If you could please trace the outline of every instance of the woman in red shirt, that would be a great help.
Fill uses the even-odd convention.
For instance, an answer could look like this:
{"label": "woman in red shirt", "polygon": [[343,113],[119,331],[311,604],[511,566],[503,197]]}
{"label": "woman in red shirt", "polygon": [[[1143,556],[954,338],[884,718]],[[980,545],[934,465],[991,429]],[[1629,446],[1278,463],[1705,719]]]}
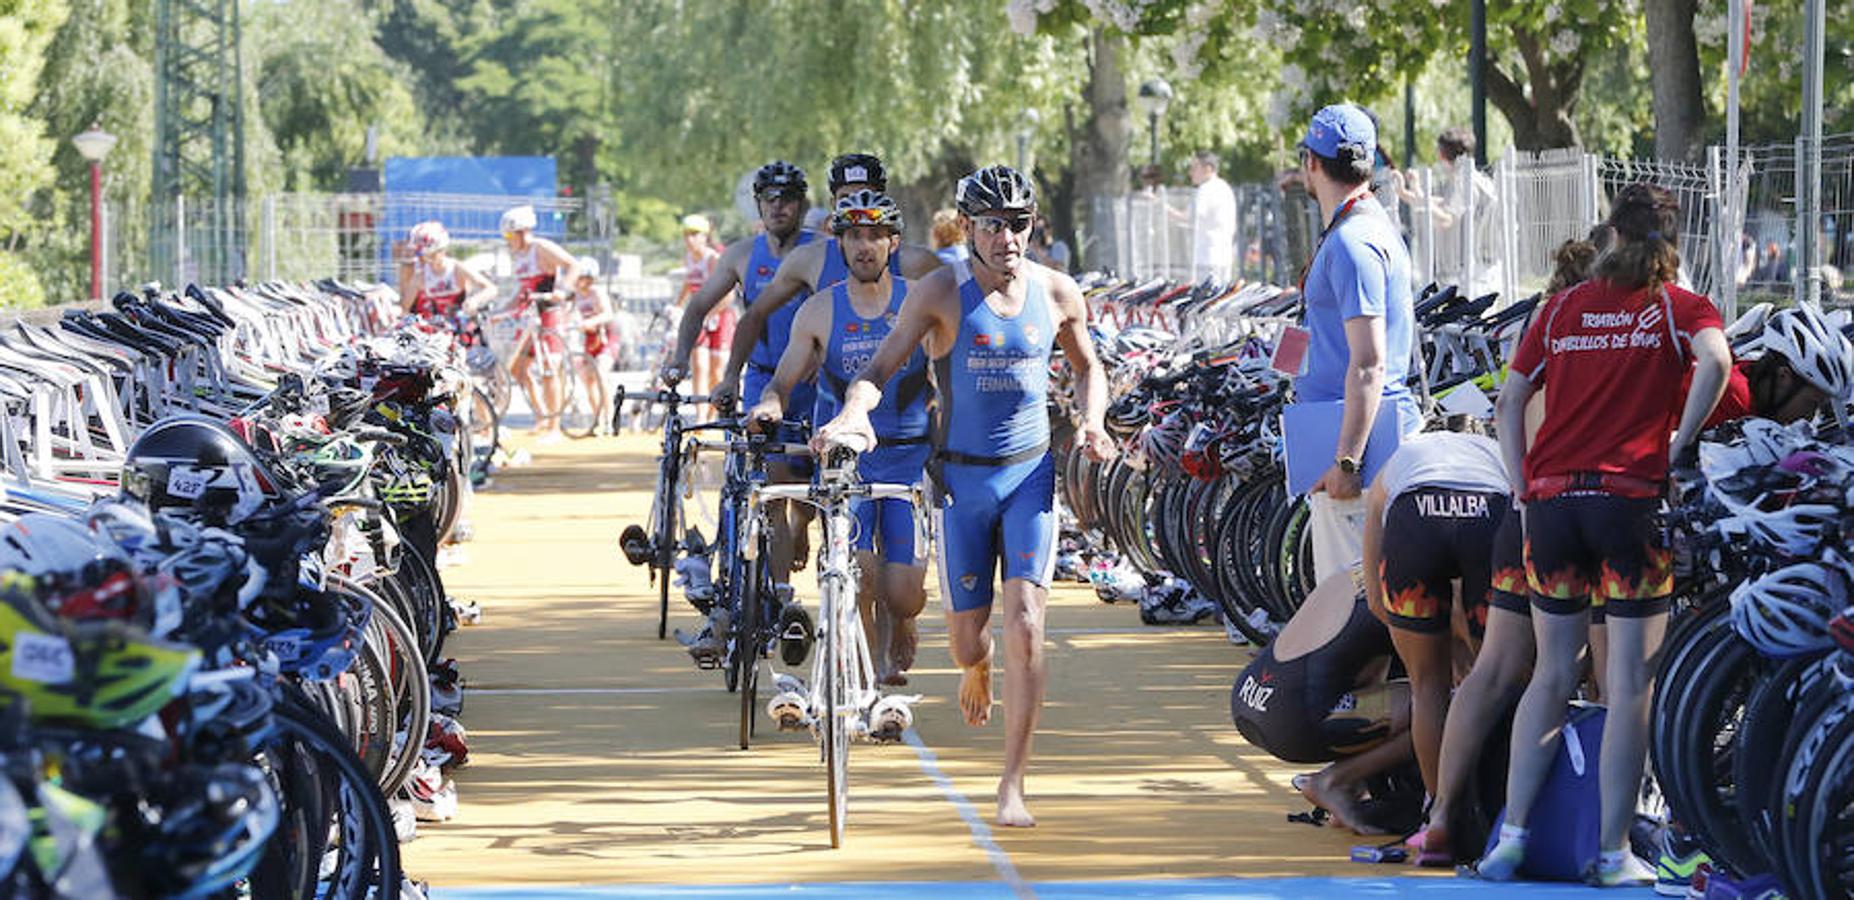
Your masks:
{"label": "woman in red shirt", "polygon": [[[1515,716],[1506,815],[1499,842],[1478,864],[1483,878],[1510,880],[1524,858],[1529,811],[1550,768],[1568,701],[1581,677],[1577,660],[1587,640],[1592,603],[1605,607],[1609,633],[1605,688],[1609,707],[1599,765],[1603,801],[1600,854],[1585,876],[1592,884],[1611,885],[1651,880],[1627,852],[1627,836],[1645,760],[1651,676],[1646,662],[1662,641],[1673,578],[1670,553],[1657,520],[1671,457],[1693,443],[1723,391],[1731,357],[1719,314],[1706,298],[1678,288],[1678,205],[1670,191],[1639,182],[1617,193],[1609,219],[1617,244],[1597,262],[1596,277],[1553,299],[1522,338],[1496,408],[1503,456],[1524,512],[1526,572],[1537,650],[1534,672]],[[1545,419],[1529,446],[1523,425],[1526,401],[1546,386]],[[1679,393],[1689,368],[1695,369],[1689,390]]]}

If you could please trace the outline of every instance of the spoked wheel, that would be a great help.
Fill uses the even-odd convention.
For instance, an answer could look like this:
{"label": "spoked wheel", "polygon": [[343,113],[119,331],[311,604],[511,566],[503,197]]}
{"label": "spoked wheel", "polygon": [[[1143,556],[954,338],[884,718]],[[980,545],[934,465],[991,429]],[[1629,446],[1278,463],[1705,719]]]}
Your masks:
{"label": "spoked wheel", "polygon": [[[574,352],[568,356],[565,372],[570,382],[562,420],[562,428],[571,438],[591,438],[609,417],[609,398],[598,370],[598,360],[583,352]],[[584,378],[585,373],[590,373],[597,384],[588,386]]]}
{"label": "spoked wheel", "polygon": [[757,676],[760,651],[763,646],[761,616],[764,599],[762,577],[765,560],[765,548],[760,546],[758,555],[746,563],[744,588],[737,604],[737,622],[734,652],[740,706],[739,745],[742,750],[749,749],[757,711]]}
{"label": "spoked wheel", "polygon": [[473,466],[484,464],[492,458],[499,447],[500,431],[500,414],[492,397],[481,385],[473,388],[470,400],[469,419],[470,445]]}
{"label": "spoked wheel", "polygon": [[841,621],[844,617],[832,604],[833,613],[826,625],[830,630],[824,639],[825,706],[823,742],[821,748],[826,766],[830,837],[832,848],[841,848],[847,821],[847,804],[848,722],[844,719],[849,702],[849,679],[841,644],[846,636],[842,634]]}

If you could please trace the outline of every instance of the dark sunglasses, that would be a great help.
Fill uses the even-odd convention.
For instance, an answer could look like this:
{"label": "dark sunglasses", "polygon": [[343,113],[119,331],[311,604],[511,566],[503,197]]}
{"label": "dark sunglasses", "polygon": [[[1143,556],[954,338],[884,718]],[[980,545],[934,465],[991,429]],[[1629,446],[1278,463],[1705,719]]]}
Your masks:
{"label": "dark sunglasses", "polygon": [[999,216],[982,215],[972,217],[973,223],[979,232],[989,235],[997,235],[1007,230],[1017,233],[1027,232],[1031,227],[1033,219],[1029,216]]}

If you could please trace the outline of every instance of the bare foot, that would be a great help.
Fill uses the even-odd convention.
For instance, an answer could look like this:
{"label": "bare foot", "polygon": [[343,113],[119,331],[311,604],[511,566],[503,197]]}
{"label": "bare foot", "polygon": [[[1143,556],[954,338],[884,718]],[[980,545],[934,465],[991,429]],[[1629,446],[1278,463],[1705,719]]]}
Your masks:
{"label": "bare foot", "polygon": [[1021,781],[1006,781],[999,783],[997,824],[1006,827],[1035,827],[1036,821],[1025,805]]}
{"label": "bare foot", "polygon": [[914,662],[918,646],[918,632],[915,619],[898,619],[892,623],[892,638],[890,643],[889,656],[893,670],[897,674],[910,670]]}
{"label": "bare foot", "polygon": [[959,690],[959,702],[967,724],[975,727],[985,725],[988,721],[993,700],[991,681],[991,664],[988,658],[971,667],[965,668],[962,672]]}
{"label": "bare foot", "polygon": [[794,573],[804,570],[807,564],[810,553],[809,527],[794,530],[792,538],[792,550],[791,569]]}
{"label": "bare foot", "polygon": [[884,686],[896,687],[905,686],[909,683],[907,676],[897,669],[891,669],[881,676],[879,683]]}
{"label": "bare foot", "polygon": [[1348,828],[1361,835],[1372,835],[1383,834],[1383,830],[1362,824],[1357,798],[1350,790],[1336,787],[1327,771],[1322,771],[1309,777],[1298,780],[1301,793],[1311,803],[1330,812],[1333,826]]}

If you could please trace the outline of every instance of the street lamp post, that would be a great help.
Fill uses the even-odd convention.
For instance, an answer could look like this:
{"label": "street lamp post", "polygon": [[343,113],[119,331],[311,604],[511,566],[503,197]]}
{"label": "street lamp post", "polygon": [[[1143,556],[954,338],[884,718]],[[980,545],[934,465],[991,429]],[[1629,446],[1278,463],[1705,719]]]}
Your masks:
{"label": "street lamp post", "polygon": [[1040,122],[1040,114],[1035,108],[1025,109],[1022,118],[1022,125],[1017,134],[1017,167],[1019,171],[1029,175],[1029,145],[1034,136],[1036,128]]}
{"label": "street lamp post", "polygon": [[102,186],[101,165],[104,158],[117,142],[117,138],[102,130],[99,124],[93,122],[89,129],[73,138],[73,143],[80,154],[90,165],[91,233],[91,300],[102,300]]}
{"label": "street lamp post", "polygon": [[1139,89],[1138,94],[1139,103],[1146,113],[1149,121],[1150,141],[1150,162],[1156,166],[1159,161],[1159,124],[1174,96],[1172,87],[1162,78],[1154,77],[1144,82]]}

